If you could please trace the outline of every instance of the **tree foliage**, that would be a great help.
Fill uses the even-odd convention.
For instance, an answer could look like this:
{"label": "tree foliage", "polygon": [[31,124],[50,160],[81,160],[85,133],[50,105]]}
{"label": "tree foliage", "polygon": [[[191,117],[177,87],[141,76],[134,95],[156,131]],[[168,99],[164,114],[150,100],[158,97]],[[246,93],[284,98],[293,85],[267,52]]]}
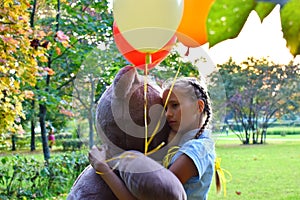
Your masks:
{"label": "tree foliage", "polygon": [[[239,65],[230,60],[226,63],[218,66],[219,72],[223,80],[227,98],[226,102],[218,102],[228,111],[227,122],[243,143],[249,144],[252,135],[252,143],[263,143],[265,139],[267,128],[274,118],[278,118],[285,114],[292,112],[297,112],[300,104],[299,100],[300,90],[298,82],[300,71],[300,66],[291,64],[287,66],[277,65],[264,59],[256,60],[258,59],[250,58]],[[218,81],[217,73],[211,76],[212,82]],[[231,124],[229,119],[234,120]]]}
{"label": "tree foliage", "polygon": [[21,118],[25,118],[22,108],[22,101],[26,98],[32,98],[33,94],[30,90],[23,89],[28,85],[33,86],[36,84],[36,76],[38,69],[37,58],[44,58],[43,54],[43,50],[31,48],[31,39],[34,35],[34,33],[31,29],[29,23],[30,14],[29,14],[28,10],[30,6],[28,0],[21,0],[17,1],[13,0],[7,0],[5,1],[1,1],[0,8],[0,88],[0,136],[7,132],[15,133],[18,131],[22,131],[22,127],[20,125]]}

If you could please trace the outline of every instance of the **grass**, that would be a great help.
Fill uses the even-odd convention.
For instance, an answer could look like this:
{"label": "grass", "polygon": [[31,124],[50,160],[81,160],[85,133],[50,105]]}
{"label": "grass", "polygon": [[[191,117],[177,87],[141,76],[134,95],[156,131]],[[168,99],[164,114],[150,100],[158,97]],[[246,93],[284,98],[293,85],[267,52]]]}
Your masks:
{"label": "grass", "polygon": [[[252,199],[259,200],[291,200],[300,199],[300,192],[299,188],[300,182],[300,161],[300,135],[296,136],[276,137],[278,136],[267,137],[267,144],[263,145],[242,145],[238,139],[226,139],[222,136],[217,138],[216,143],[216,149],[218,156],[222,158],[221,167],[229,171],[232,176],[232,180],[227,183],[227,195],[225,198],[223,194],[216,194],[215,181],[209,193],[209,199],[252,200]],[[240,191],[240,195],[236,194]]]}

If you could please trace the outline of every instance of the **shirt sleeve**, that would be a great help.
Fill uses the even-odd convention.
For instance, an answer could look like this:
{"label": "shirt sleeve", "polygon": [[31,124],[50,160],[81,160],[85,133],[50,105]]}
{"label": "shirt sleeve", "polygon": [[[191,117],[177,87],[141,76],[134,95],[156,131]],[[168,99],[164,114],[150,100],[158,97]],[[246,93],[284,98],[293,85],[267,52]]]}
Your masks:
{"label": "shirt sleeve", "polygon": [[204,173],[209,165],[211,165],[215,158],[214,142],[210,139],[194,139],[185,143],[179,150],[175,155],[170,163],[174,163],[177,158],[181,155],[184,154],[191,158],[194,163],[196,167],[198,172],[199,178],[199,180]]}

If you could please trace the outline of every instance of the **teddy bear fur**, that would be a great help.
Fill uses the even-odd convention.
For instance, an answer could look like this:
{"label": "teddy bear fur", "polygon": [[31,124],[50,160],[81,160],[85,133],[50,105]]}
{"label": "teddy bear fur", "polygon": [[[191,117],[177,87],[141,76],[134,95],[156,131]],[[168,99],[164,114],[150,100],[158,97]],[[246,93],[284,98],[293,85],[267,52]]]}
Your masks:
{"label": "teddy bear fur", "polygon": [[[141,152],[145,152],[145,143],[144,94],[144,80],[142,76],[138,74],[135,68],[130,66],[126,66],[121,69],[116,76],[113,82],[102,95],[99,101],[96,112],[96,123],[97,133],[103,143],[108,144],[107,158],[110,158],[128,150],[135,150]],[[82,200],[89,199],[87,200],[99,199],[112,200],[117,199],[110,189],[90,165],[78,176],[72,187],[67,199],[72,200],[78,199]],[[163,109],[161,96],[158,88],[153,83],[147,83],[147,106],[148,138],[152,134],[157,125],[159,120],[163,121],[160,125],[157,133],[150,145],[148,151],[150,151],[162,143],[167,143],[168,134],[170,129],[166,123],[164,117],[161,120],[161,113]],[[163,154],[161,150],[156,153],[151,155],[154,160],[161,160]]]}

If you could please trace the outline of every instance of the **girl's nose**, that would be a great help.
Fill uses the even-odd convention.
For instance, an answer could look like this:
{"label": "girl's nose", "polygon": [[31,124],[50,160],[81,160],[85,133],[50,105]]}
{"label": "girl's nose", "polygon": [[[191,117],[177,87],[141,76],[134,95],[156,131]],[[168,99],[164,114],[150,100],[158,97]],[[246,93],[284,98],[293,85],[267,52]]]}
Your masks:
{"label": "girl's nose", "polygon": [[173,116],[173,111],[172,113],[171,109],[166,108],[165,116],[168,118],[169,117]]}

